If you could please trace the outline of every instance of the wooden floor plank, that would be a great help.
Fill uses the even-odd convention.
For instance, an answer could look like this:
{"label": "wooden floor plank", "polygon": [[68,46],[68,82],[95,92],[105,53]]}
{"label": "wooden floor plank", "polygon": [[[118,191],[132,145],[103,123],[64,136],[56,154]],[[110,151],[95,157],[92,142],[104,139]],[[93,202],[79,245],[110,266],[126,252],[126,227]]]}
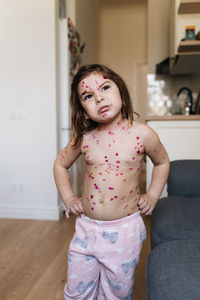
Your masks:
{"label": "wooden floor plank", "polygon": [[[59,221],[13,220],[0,220],[0,235],[1,239],[0,254],[0,300],[6,300],[10,299],[15,300],[63,300],[63,289],[66,281],[67,261],[67,252],[74,230],[75,216],[67,220],[63,215],[63,218]],[[150,251],[150,237],[145,241],[141,255],[139,264],[136,271],[136,275],[134,287],[134,300],[146,300],[145,278],[147,257]],[[144,218],[148,233],[150,229],[150,218]]]}

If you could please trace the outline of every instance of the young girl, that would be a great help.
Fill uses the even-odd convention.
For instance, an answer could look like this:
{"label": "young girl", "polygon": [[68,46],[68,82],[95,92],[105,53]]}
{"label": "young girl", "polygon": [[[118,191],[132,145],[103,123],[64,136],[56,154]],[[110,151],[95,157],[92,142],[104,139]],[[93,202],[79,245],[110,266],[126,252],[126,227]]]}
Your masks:
{"label": "young girl", "polygon": [[[76,215],[76,230],[68,251],[68,270],[67,283],[64,290],[65,299],[109,300],[122,299],[132,299],[132,287],[134,279],[134,272],[137,265],[143,241],[146,235],[144,224],[141,215],[150,215],[160,196],[167,179],[169,168],[168,156],[156,133],[146,125],[138,123],[133,120],[133,111],[129,94],[126,86],[122,78],[106,66],[94,64],[82,67],[74,78],[71,90],[71,104],[73,137],[68,144],[57,157],[54,167],[55,181],[61,197],[66,206],[66,217],[69,218],[71,212]],[[85,157],[86,171],[81,199],[76,197],[73,192],[70,183],[68,169],[81,154]],[[151,184],[146,194],[140,195],[139,180],[144,153],[150,157],[154,165]]]}

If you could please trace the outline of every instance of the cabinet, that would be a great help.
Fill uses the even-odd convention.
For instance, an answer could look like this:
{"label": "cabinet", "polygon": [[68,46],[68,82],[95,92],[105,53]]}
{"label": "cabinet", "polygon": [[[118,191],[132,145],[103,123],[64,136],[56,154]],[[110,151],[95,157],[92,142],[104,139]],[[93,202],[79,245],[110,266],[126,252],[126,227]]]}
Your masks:
{"label": "cabinet", "polygon": [[171,0],[170,27],[170,73],[199,73],[200,65],[200,40],[188,40],[182,41],[185,37],[185,30],[186,26],[195,26],[196,33],[200,31],[200,1],[194,0]]}
{"label": "cabinet", "polygon": [[[187,120],[151,120],[147,121],[147,125],[156,131],[159,136],[161,141],[166,149],[169,156],[170,161],[181,159],[200,159],[200,139],[199,141],[200,133],[200,117],[196,117],[197,120],[192,119],[191,121],[189,116]],[[151,175],[153,167],[151,160],[147,156],[146,173],[147,178],[146,179],[147,187],[148,189],[151,179]],[[163,197],[167,195],[167,187],[165,186],[162,196]]]}

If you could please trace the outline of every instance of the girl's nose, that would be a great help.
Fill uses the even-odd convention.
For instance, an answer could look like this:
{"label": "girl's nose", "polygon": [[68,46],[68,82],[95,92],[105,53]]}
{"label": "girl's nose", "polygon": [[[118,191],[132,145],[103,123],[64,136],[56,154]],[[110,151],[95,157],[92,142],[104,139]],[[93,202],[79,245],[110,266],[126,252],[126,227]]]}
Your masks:
{"label": "girl's nose", "polygon": [[104,99],[102,95],[98,95],[96,98],[96,103],[98,104],[99,103]]}

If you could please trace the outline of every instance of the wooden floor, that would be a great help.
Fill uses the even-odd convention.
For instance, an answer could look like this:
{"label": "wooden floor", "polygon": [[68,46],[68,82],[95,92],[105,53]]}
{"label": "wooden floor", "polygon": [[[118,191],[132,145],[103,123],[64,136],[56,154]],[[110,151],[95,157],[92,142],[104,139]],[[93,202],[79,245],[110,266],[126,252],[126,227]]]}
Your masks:
{"label": "wooden floor", "polygon": [[[59,221],[46,221],[20,220],[0,219],[0,300],[63,300],[63,289],[66,279],[67,259],[66,255],[68,247],[74,231],[74,224],[76,218],[72,217],[68,220],[64,217]],[[146,264],[150,249],[150,242],[148,238],[145,242],[142,251],[139,264],[136,271],[136,276],[134,288],[134,300],[146,300],[145,275]],[[151,220],[149,216],[144,218],[149,237],[150,226]]]}

